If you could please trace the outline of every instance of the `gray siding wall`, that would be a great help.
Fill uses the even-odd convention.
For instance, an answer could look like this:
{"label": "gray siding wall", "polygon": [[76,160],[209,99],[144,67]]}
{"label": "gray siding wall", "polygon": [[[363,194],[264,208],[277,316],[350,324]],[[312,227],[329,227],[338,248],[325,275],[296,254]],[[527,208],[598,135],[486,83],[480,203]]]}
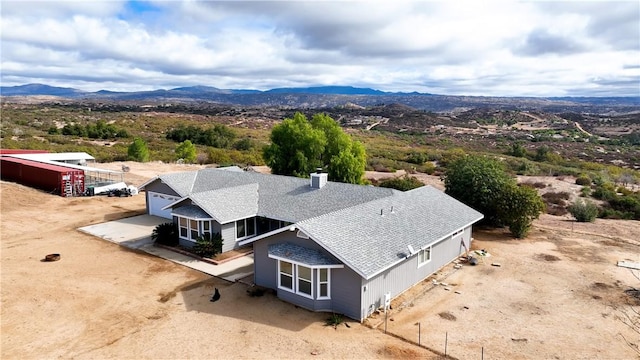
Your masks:
{"label": "gray siding wall", "polygon": [[331,287],[332,311],[349,317],[357,320],[361,320],[360,311],[361,295],[362,297],[361,286],[363,279],[361,276],[346,266],[344,268],[331,270]]}
{"label": "gray siding wall", "polygon": [[230,251],[238,247],[236,241],[236,236],[235,222],[220,225],[220,232],[222,236],[223,240],[222,252]]}
{"label": "gray siding wall", "polygon": [[301,239],[296,236],[296,232],[285,231],[265,239],[260,240],[254,243],[254,282],[258,285],[277,290],[278,297],[286,301],[313,311],[332,311],[359,320],[360,298],[360,285],[362,281],[361,277],[349,268],[331,268],[330,273],[330,300],[315,300],[303,297],[287,291],[278,289],[277,261],[268,257],[268,246],[277,243],[288,242],[320,251],[338,262],[337,260],[311,239]]}
{"label": "gray siding wall", "polygon": [[412,286],[423,280],[447,264],[454,260],[465,251],[461,243],[462,240],[468,247],[470,242],[471,232],[471,227],[467,227],[464,232],[453,237],[449,237],[432,246],[431,255],[431,261],[418,268],[418,255],[416,254],[403,261],[392,268],[382,273],[367,281],[363,279],[362,286],[362,305],[360,315],[360,319],[364,319],[377,309],[384,306],[384,294],[390,293],[392,299],[396,297]]}
{"label": "gray siding wall", "polygon": [[159,179],[149,184],[145,188],[145,197],[146,201],[145,205],[147,214],[149,213],[149,206],[148,208],[149,200],[149,196],[148,192],[153,192],[166,194],[174,196],[180,196],[175,192],[170,187],[163,183]]}

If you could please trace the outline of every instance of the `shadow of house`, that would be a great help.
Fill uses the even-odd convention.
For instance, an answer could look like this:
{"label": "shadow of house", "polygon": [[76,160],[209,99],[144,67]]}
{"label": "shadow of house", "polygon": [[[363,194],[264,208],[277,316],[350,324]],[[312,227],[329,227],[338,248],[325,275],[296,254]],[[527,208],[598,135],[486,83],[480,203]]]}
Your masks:
{"label": "shadow of house", "polygon": [[[272,292],[267,291],[261,296],[252,297],[247,292],[249,286],[238,282],[232,283],[216,278],[211,278],[182,288],[179,292],[181,299],[176,299],[177,303],[182,301],[187,311],[193,311],[210,314],[221,317],[278,327],[289,331],[298,332],[314,324],[325,322],[329,315],[325,313],[312,312],[281,300]],[[215,302],[209,301],[217,287],[221,296],[219,300]]]}

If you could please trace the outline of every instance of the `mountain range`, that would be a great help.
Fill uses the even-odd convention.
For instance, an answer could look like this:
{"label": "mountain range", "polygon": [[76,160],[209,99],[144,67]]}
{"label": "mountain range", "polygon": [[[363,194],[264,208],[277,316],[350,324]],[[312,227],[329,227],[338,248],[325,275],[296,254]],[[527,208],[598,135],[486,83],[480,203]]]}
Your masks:
{"label": "mountain range", "polygon": [[507,109],[559,111],[605,112],[609,111],[620,112],[640,111],[640,97],[508,97],[441,95],[413,92],[386,92],[369,88],[361,88],[350,86],[326,86],[291,88],[277,88],[264,91],[245,89],[221,89],[209,86],[196,86],[133,92],[117,92],[105,90],[90,92],[64,87],[57,87],[41,84],[27,84],[18,86],[0,87],[0,96],[4,97],[45,95],[77,100],[120,101],[197,102],[207,102],[243,106],[274,106],[298,108],[322,108],[340,106],[351,104],[362,106],[396,103],[427,111],[444,112],[462,108],[490,107]]}

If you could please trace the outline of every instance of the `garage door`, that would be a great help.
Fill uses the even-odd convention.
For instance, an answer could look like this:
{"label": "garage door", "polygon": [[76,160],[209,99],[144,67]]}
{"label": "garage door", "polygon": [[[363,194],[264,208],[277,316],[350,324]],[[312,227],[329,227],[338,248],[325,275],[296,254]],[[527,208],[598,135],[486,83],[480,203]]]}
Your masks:
{"label": "garage door", "polygon": [[170,219],[172,218],[171,213],[171,209],[162,210],[162,208],[178,200],[179,198],[174,196],[158,193],[152,192],[148,192],[149,206],[149,214],[152,215],[165,218]]}

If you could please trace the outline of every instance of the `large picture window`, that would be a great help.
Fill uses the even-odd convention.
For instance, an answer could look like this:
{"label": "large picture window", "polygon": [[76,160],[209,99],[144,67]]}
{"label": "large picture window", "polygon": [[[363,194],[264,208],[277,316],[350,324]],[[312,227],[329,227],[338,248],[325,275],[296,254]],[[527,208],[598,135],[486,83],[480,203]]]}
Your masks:
{"label": "large picture window", "polygon": [[236,240],[244,239],[244,238],[256,235],[255,226],[255,218],[247,218],[249,219],[244,219],[236,221]]}
{"label": "large picture window", "polygon": [[[278,285],[280,289],[292,292],[305,297],[319,299],[330,299],[330,268],[313,268],[302,265],[279,260],[278,265],[279,272]],[[314,288],[316,289],[314,294]]]}

